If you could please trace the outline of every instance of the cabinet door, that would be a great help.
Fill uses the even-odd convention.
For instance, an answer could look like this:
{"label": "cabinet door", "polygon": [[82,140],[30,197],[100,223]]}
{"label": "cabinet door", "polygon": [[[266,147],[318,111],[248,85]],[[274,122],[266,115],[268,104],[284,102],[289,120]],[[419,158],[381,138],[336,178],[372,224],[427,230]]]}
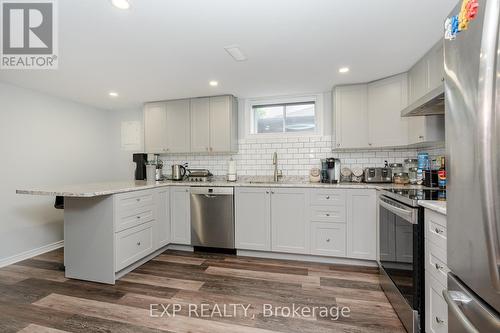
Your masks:
{"label": "cabinet door", "polygon": [[426,274],[425,279],[425,324],[427,333],[448,333],[448,307],[446,302],[442,296],[442,291],[447,288],[442,285],[431,276]]}
{"label": "cabinet door", "polygon": [[189,100],[175,100],[166,102],[167,122],[166,134],[167,136],[167,151],[171,153],[181,153],[190,152],[190,104]]}
{"label": "cabinet door", "polygon": [[166,103],[149,103],[144,106],[144,129],[145,151],[149,153],[161,153],[166,152],[167,146],[167,124]]}
{"label": "cabinet door", "polygon": [[306,189],[277,188],[271,190],[271,215],[272,237],[272,250],[279,252],[298,253],[307,254],[309,251],[309,230],[306,213],[306,208],[308,205],[308,193]]}
{"label": "cabinet door", "polygon": [[216,97],[210,97],[210,146],[209,150],[212,152],[229,152],[231,149],[231,133],[232,101],[232,96],[218,96]]}
{"label": "cabinet door", "polygon": [[210,145],[210,98],[195,98],[190,100],[191,124],[191,152],[208,152]]}
{"label": "cabinet door", "polygon": [[170,218],[170,191],[168,187],[163,188],[157,192],[157,201],[158,199],[157,208],[158,209],[157,216],[157,228],[156,235],[157,239],[156,243],[156,248],[160,248],[170,243],[170,235],[171,231]]}
{"label": "cabinet door", "polygon": [[410,105],[421,97],[425,95],[428,90],[428,66],[427,59],[424,57],[415,64],[410,70],[408,74],[409,101]]}
{"label": "cabinet door", "polygon": [[334,119],[335,121],[334,127],[336,130],[336,139],[335,148],[364,148],[368,147],[368,97],[366,84],[343,86],[335,88],[334,97],[335,115]]}
{"label": "cabinet door", "polygon": [[427,116],[411,117],[407,118],[409,127],[408,134],[408,145],[427,143],[436,142],[441,142],[445,140],[445,123],[443,115],[433,115]]}
{"label": "cabinet door", "polygon": [[377,235],[376,218],[376,194],[375,190],[358,190],[352,189],[347,191],[347,257],[352,258],[374,260],[376,259],[376,239]]}
{"label": "cabinet door", "polygon": [[267,188],[244,188],[236,188],[235,195],[235,243],[237,249],[271,251],[271,219],[270,190]]}
{"label": "cabinet door", "polygon": [[170,188],[170,201],[171,223],[171,242],[177,244],[191,245],[190,208],[190,194],[189,187],[179,187],[175,186]]}
{"label": "cabinet door", "polygon": [[407,75],[405,73],[394,76],[372,83],[368,85],[368,108],[369,130],[369,145],[373,147],[393,147],[406,145],[408,140],[408,126],[407,119],[400,116],[401,110],[407,106]]}
{"label": "cabinet door", "polygon": [[442,41],[439,41],[430,51],[427,56],[428,66],[428,77],[429,75],[428,84],[428,92],[441,86],[443,86],[444,82],[444,45]]}

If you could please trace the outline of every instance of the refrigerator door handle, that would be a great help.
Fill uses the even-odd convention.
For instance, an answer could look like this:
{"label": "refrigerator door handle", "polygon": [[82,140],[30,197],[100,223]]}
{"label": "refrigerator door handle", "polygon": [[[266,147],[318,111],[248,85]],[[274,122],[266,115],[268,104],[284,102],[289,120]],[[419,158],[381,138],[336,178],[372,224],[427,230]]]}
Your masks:
{"label": "refrigerator door handle", "polygon": [[448,305],[448,309],[454,314],[456,318],[458,318],[466,332],[469,333],[480,333],[462,312],[459,307],[450,295],[450,291],[444,290],[442,292],[444,299]]}
{"label": "refrigerator door handle", "polygon": [[479,74],[478,99],[479,105],[478,116],[479,124],[478,135],[480,168],[479,173],[483,218],[488,256],[488,262],[492,287],[500,293],[500,247],[498,237],[498,227],[499,213],[498,200],[499,196],[497,185],[499,180],[498,169],[495,152],[496,146],[493,141],[496,124],[495,120],[496,106],[496,66],[498,42],[498,32],[500,4],[500,0],[491,0],[486,2],[483,36],[481,43],[481,52]]}

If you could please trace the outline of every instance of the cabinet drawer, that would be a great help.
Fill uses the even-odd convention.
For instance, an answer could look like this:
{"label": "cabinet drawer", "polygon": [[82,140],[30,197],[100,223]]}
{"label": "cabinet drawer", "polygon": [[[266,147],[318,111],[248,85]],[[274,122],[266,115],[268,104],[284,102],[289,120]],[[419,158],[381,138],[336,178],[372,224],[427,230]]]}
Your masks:
{"label": "cabinet drawer", "polygon": [[430,241],[442,249],[446,251],[447,230],[446,227],[446,216],[427,210],[425,212],[425,219],[426,233],[425,237]]}
{"label": "cabinet drawer", "polygon": [[117,207],[118,211],[129,210],[154,204],[154,194],[152,190],[148,190],[144,191],[138,191],[121,194],[117,195]]}
{"label": "cabinet drawer", "polygon": [[311,191],[311,195],[310,202],[311,205],[330,205],[345,206],[346,200],[346,195],[345,190],[333,190],[331,189],[317,190],[316,189]]}
{"label": "cabinet drawer", "polygon": [[120,270],[150,254],[153,250],[153,223],[146,223],[141,225],[115,234],[116,243],[116,271]]}
{"label": "cabinet drawer", "polygon": [[335,256],[344,257],[346,253],[346,231],[345,224],[337,223],[331,223],[311,222],[311,253],[318,255]]}
{"label": "cabinet drawer", "polygon": [[149,205],[151,206],[147,206],[138,208],[130,210],[126,210],[117,215],[116,221],[115,232],[119,232],[126,229],[137,226],[144,223],[154,221],[156,218],[156,213],[155,206]]}
{"label": "cabinet drawer", "polygon": [[448,333],[448,310],[447,305],[442,295],[442,291],[446,288],[433,278],[434,277],[428,275],[426,279],[426,293],[425,297],[426,307],[425,312],[426,318],[425,322],[426,332],[433,333]]}
{"label": "cabinet drawer", "polygon": [[447,285],[447,274],[449,270],[447,266],[446,255],[446,250],[441,249],[430,241],[426,239],[426,272],[430,274],[441,284],[446,287]]}
{"label": "cabinet drawer", "polygon": [[310,206],[310,217],[311,221],[324,222],[328,222],[345,223],[346,219],[346,210],[344,206],[323,206]]}

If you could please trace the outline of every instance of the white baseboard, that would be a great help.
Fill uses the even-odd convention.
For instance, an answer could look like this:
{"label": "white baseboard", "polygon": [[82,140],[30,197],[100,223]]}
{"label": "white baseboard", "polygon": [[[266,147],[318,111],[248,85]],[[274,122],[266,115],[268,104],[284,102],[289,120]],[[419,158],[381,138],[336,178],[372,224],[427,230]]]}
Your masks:
{"label": "white baseboard", "polygon": [[318,263],[335,264],[339,264],[361,266],[378,267],[377,261],[357,259],[344,258],[330,257],[326,257],[311,255],[294,254],[282,253],[259,251],[245,250],[237,250],[237,255],[240,256],[253,257],[271,259],[291,260],[300,261],[305,261]]}
{"label": "white baseboard", "polygon": [[17,263],[17,262],[25,260],[59,248],[64,247],[64,240],[63,240],[37,248],[17,254],[13,256],[4,259],[0,259],[0,268]]}

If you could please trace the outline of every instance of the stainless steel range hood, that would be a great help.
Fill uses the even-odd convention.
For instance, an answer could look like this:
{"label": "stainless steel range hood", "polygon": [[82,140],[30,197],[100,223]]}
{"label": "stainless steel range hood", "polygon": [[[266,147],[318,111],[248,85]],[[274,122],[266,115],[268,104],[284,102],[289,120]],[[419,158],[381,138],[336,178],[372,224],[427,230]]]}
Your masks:
{"label": "stainless steel range hood", "polygon": [[445,112],[444,89],[444,85],[440,85],[440,86],[434,89],[422,97],[417,100],[401,111],[401,116],[404,117],[418,116],[433,115],[444,114]]}

